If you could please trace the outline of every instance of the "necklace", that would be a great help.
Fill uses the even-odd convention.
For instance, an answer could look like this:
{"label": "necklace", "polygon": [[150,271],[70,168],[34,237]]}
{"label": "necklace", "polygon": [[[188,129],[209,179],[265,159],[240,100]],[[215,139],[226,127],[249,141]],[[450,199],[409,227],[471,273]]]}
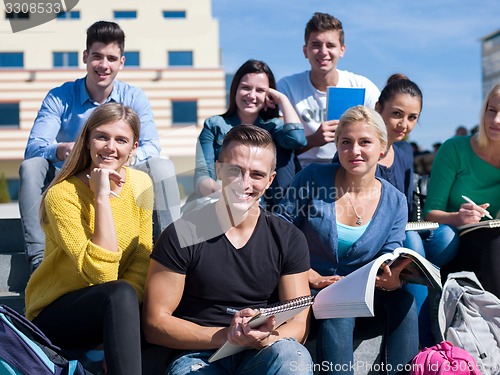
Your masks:
{"label": "necklace", "polygon": [[350,204],[354,212],[357,219],[356,221],[356,225],[361,226],[363,223],[361,216],[358,213],[351,199],[350,195],[348,191],[346,191],[346,194]]}

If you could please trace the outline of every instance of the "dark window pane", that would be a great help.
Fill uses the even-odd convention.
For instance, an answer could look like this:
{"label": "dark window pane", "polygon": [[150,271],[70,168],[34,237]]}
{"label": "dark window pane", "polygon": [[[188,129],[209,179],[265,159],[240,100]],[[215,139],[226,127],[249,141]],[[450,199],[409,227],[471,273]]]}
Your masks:
{"label": "dark window pane", "polygon": [[77,67],[78,65],[78,53],[76,52],[53,52],[53,66],[56,67]]}
{"label": "dark window pane", "polygon": [[166,18],[186,18],[186,11],[163,11],[163,17]]}
{"label": "dark window pane", "polygon": [[0,67],[23,67],[24,65],[24,59],[23,52],[1,52],[0,55]]}
{"label": "dark window pane", "polygon": [[197,124],[197,101],[172,101],[172,123],[174,126],[178,125]]}
{"label": "dark window pane", "polygon": [[19,118],[20,120],[19,111],[19,103],[0,103],[0,127],[19,127]]}
{"label": "dark window pane", "polygon": [[137,11],[114,11],[114,18],[117,19],[133,19],[137,18]]}
{"label": "dark window pane", "polygon": [[128,67],[139,67],[140,65],[140,55],[138,51],[126,51],[124,52],[125,60],[125,65]]}
{"label": "dark window pane", "polygon": [[171,66],[193,66],[193,52],[191,51],[169,51],[168,54],[168,65]]}
{"label": "dark window pane", "polygon": [[72,11],[68,12],[60,12],[57,16],[58,19],[80,19],[80,11]]}
{"label": "dark window pane", "polygon": [[70,52],[68,58],[69,66],[73,67],[77,67],[78,65],[78,53],[76,52]]}

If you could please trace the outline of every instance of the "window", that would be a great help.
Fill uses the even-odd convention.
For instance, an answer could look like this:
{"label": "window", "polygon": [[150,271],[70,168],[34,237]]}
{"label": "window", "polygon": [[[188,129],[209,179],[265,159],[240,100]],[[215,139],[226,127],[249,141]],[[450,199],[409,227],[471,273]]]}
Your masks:
{"label": "window", "polygon": [[72,11],[68,12],[61,12],[57,15],[57,19],[65,20],[72,19],[80,19],[80,11]]}
{"label": "window", "polygon": [[13,12],[7,13],[6,11],[6,19],[29,19],[29,12]]}
{"label": "window", "polygon": [[78,67],[78,52],[53,52],[53,67]]}
{"label": "window", "polygon": [[168,66],[193,66],[193,52],[191,51],[169,51],[168,54]]}
{"label": "window", "polygon": [[20,119],[19,112],[19,103],[0,103],[0,128],[7,127],[14,127],[19,128],[19,123]]}
{"label": "window", "polygon": [[180,101],[172,100],[172,125],[177,126],[197,124],[197,101]]}
{"label": "window", "polygon": [[12,68],[17,67],[22,68],[24,65],[24,57],[23,52],[0,52],[0,68]]}
{"label": "window", "polygon": [[167,19],[184,18],[186,18],[186,11],[163,11],[163,17]]}
{"label": "window", "polygon": [[137,51],[126,51],[124,52],[125,60],[125,65],[128,67],[139,67],[140,65],[140,53]]}
{"label": "window", "polygon": [[125,10],[121,11],[114,11],[114,18],[117,19],[133,19],[137,18],[137,11]]}

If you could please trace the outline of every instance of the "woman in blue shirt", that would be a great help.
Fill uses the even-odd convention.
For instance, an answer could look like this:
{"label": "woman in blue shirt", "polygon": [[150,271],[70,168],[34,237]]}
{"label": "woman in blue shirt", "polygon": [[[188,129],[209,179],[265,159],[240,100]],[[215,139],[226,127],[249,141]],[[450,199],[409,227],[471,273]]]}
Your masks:
{"label": "woman in blue shirt", "polygon": [[[295,159],[293,150],[304,147],[307,143],[303,127],[295,110],[286,96],[276,90],[276,84],[274,76],[268,65],[261,61],[253,60],[248,60],[237,70],[231,84],[229,96],[229,107],[225,113],[207,119],[199,136],[196,153],[195,192],[199,196],[206,196],[218,192],[221,188],[215,173],[215,162],[218,158],[224,137],[231,128],[243,124],[253,124],[265,129],[270,132],[277,147],[277,175],[270,189],[271,192],[266,194],[266,200],[271,204],[277,203],[284,196],[284,191],[295,174]],[[280,109],[283,115],[283,120],[279,114]]]}
{"label": "woman in blue shirt", "polygon": [[[281,205],[283,214],[306,234],[311,257],[310,284],[312,288],[321,289],[364,265],[384,253],[391,252],[402,245],[408,214],[405,196],[388,182],[375,176],[378,161],[385,154],[388,140],[386,127],[379,114],[367,107],[357,106],[346,111],[341,118],[335,136],[340,164],[311,164],[298,173],[290,185]],[[398,366],[405,364],[418,352],[417,314],[413,296],[402,289],[399,274],[405,263],[400,268],[390,269],[386,266],[376,280],[375,304],[376,314],[387,317],[382,361],[389,374],[395,373]],[[317,355],[319,363],[332,363],[330,374],[353,374],[353,332],[356,318],[336,318],[318,321]]]}
{"label": "woman in blue shirt", "polygon": [[[388,148],[383,158],[378,162],[376,175],[388,181],[406,196],[410,220],[412,207],[414,170],[413,165],[413,153],[410,144],[404,140],[409,135],[416,125],[423,107],[423,96],[419,86],[403,74],[394,74],[389,77],[386,85],[382,91],[375,107],[376,111],[382,116],[388,132]],[[421,346],[431,346],[436,343],[431,331],[430,313],[427,303],[428,290],[426,286],[413,284],[409,284],[404,287],[415,297],[419,318],[419,333]],[[418,231],[407,231],[403,246],[411,249],[426,257],[423,240]],[[430,234],[427,230],[423,235],[427,238]]]}

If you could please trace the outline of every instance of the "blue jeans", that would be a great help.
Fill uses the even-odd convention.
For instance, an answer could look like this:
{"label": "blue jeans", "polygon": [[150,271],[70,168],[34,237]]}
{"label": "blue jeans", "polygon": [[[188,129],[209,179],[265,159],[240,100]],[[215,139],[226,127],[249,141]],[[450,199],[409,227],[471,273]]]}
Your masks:
{"label": "blue jeans", "polygon": [[[413,296],[401,289],[389,293],[376,289],[374,299],[375,315],[385,318],[385,328],[380,366],[387,370],[387,374],[394,374],[415,356],[418,351],[418,318]],[[318,320],[317,343],[317,362],[322,365],[323,374],[354,374],[355,364],[354,360],[353,335],[356,318],[335,318],[333,319]]]}
{"label": "blue jeans", "polygon": [[[42,260],[45,246],[45,235],[41,227],[39,219],[39,210],[42,194],[54,177],[58,170],[53,164],[43,157],[36,157],[22,161],[19,172],[20,176],[19,207],[25,242],[25,253],[32,272]],[[152,179],[154,188],[155,202],[153,217],[153,240],[157,239],[160,233],[171,223],[180,217],[180,198],[174,166],[171,160],[160,158],[151,158],[132,167],[148,174]]]}
{"label": "blue jeans", "polygon": [[[416,251],[437,266],[442,267],[452,261],[458,253],[459,245],[459,236],[458,231],[453,227],[445,224],[441,224],[435,230],[419,231],[407,231],[403,246]],[[435,308],[435,301],[431,302],[429,301],[427,288],[423,286],[414,284],[408,284],[403,288],[414,295],[419,315],[419,334],[421,346],[430,346],[435,345],[437,340],[432,333],[432,326],[431,319],[437,319],[436,311],[430,312],[431,308]],[[432,299],[436,299],[434,295]]]}
{"label": "blue jeans", "polygon": [[[428,298],[428,286],[417,284],[406,284],[402,288],[414,296],[418,315],[419,331],[419,342],[422,347],[429,347],[435,345],[436,341],[432,333],[431,326],[431,319]],[[424,257],[426,256],[423,241],[418,231],[406,231],[406,236],[403,242],[403,247],[411,249]]]}
{"label": "blue jeans", "polygon": [[42,194],[53,179],[57,171],[54,165],[44,158],[36,157],[22,161],[19,172],[20,176],[19,203],[20,216],[24,235],[25,253],[32,273],[43,258],[45,243],[45,235],[40,224],[39,211]]}
{"label": "blue jeans", "polygon": [[312,371],[313,365],[311,357],[307,349],[296,341],[290,338],[286,338],[275,342],[271,345],[258,351],[251,349],[246,350],[231,356],[223,358],[212,363],[208,363],[208,359],[213,353],[213,351],[195,351],[185,352],[178,357],[172,362],[167,370],[167,374],[172,375],[181,375],[194,373],[202,375],[218,375],[222,374],[233,375],[239,374],[244,375],[252,375],[281,374],[285,375],[294,374],[307,374],[312,375]]}
{"label": "blue jeans", "polygon": [[[406,236],[403,242],[403,247],[413,250],[424,257],[426,256],[422,239],[417,231],[406,231]],[[416,308],[417,306],[417,312],[420,313],[420,309],[427,297],[428,293],[427,287],[422,285],[414,284],[408,284],[404,286],[404,289],[411,293],[415,298]]]}
{"label": "blue jeans", "polygon": [[442,267],[450,262],[455,257],[458,252],[460,239],[457,229],[449,225],[444,224],[440,224],[437,229],[430,231],[424,231],[421,235],[425,251],[425,255],[427,259],[438,267]]}

